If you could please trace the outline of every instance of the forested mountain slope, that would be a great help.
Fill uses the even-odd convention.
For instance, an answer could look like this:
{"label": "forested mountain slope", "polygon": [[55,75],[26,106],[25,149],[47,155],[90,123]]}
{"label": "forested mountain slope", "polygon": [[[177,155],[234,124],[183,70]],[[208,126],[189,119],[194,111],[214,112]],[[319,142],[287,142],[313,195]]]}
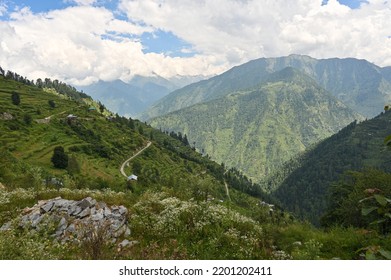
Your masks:
{"label": "forested mountain slope", "polygon": [[[280,185],[277,177],[269,181],[270,187],[275,190],[274,194],[286,208],[295,213],[299,216],[310,220],[315,223],[319,223],[319,219],[325,211],[327,204],[329,187],[334,182],[338,181],[342,174],[347,171],[352,170],[360,171],[367,168],[374,168],[382,170],[386,172],[391,172],[391,153],[384,144],[384,140],[391,130],[391,112],[387,111],[372,119],[360,123],[354,122],[334,135],[321,142],[315,147],[307,152],[298,160],[293,165],[298,166]],[[285,168],[293,169],[289,165]],[[373,186],[368,185],[367,188],[373,188]]]}
{"label": "forested mountain slope", "polygon": [[289,67],[269,75],[267,80],[256,89],[237,92],[203,103],[198,104],[151,120],[151,125],[164,130],[181,132],[186,135],[191,143],[195,142],[195,147],[200,151],[211,156],[213,160],[241,170],[254,181],[259,181],[280,167],[283,162],[303,151],[311,145],[338,131],[352,121],[361,117],[320,87],[308,76],[293,68]]}

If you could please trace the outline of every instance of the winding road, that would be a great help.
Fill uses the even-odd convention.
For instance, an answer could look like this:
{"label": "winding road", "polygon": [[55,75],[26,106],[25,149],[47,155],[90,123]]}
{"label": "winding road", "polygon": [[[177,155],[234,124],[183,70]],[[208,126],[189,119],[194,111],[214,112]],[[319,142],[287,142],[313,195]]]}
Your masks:
{"label": "winding road", "polygon": [[150,147],[152,143],[149,141],[148,141],[146,146],[140,150],[135,154],[122,163],[121,168],[120,166],[120,171],[123,176],[127,178],[128,177],[124,171],[124,169],[127,163],[128,163],[143,152],[145,150]]}

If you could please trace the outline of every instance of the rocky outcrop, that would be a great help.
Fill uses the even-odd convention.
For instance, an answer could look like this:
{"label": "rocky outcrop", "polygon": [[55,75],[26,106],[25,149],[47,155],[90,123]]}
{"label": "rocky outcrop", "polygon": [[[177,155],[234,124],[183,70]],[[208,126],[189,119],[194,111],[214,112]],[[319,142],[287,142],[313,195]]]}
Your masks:
{"label": "rocky outcrop", "polygon": [[2,112],[4,113],[0,113],[0,119],[3,120],[13,120],[14,118],[15,117],[11,114],[7,112]]}
{"label": "rocky outcrop", "polygon": [[53,237],[62,242],[72,241],[77,243],[91,237],[100,235],[105,240],[116,243],[119,238],[124,238],[130,236],[130,229],[127,224],[127,208],[123,206],[109,206],[103,202],[98,202],[90,196],[79,201],[69,200],[58,197],[54,199],[40,201],[31,208],[25,208],[19,223],[19,226],[36,230],[48,229],[54,231]]}

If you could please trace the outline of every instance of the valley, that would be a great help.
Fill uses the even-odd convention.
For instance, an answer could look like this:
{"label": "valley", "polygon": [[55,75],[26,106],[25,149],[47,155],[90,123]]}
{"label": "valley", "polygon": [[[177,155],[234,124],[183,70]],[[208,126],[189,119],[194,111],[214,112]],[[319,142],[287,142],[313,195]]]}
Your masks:
{"label": "valley", "polygon": [[[85,93],[63,83],[46,79],[37,84],[10,71],[0,77],[0,259],[388,259],[391,250],[389,212],[390,182],[389,178],[391,153],[385,140],[390,133],[390,113],[388,109],[376,117],[365,120],[366,110],[357,111],[337,94],[323,87],[312,73],[288,66],[272,72],[272,60],[262,59],[244,66],[247,72],[241,73],[238,66],[219,76],[189,85],[166,96],[151,109],[165,108],[166,114],[151,119],[147,123],[109,111],[105,104],[94,100]],[[316,62],[308,57],[292,56],[274,60],[276,64],[309,65]],[[266,60],[265,76],[249,75]],[[172,111],[163,103],[180,95]],[[185,97],[190,89],[195,89],[190,100]],[[385,73],[382,89],[388,89]],[[138,180],[127,180],[131,173]],[[380,73],[382,69],[369,65]],[[205,86],[210,88],[205,92],[200,89]]]}

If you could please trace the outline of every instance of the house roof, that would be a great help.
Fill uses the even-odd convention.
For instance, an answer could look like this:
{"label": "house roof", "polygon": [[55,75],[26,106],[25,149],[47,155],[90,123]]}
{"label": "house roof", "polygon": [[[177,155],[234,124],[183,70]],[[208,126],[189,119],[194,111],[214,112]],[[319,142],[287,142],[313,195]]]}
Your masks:
{"label": "house roof", "polygon": [[139,177],[133,174],[129,176],[128,175],[128,180],[137,180],[138,178]]}

